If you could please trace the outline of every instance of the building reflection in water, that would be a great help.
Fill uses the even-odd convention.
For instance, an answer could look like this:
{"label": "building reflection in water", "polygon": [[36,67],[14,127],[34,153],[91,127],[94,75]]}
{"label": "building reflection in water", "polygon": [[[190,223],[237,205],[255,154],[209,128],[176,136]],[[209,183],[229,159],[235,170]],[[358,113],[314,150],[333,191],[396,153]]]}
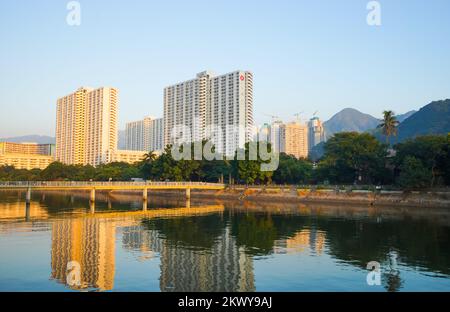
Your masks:
{"label": "building reflection in water", "polygon": [[51,266],[52,270],[51,277],[66,285],[67,283],[67,266],[69,262],[76,261],[80,266],[80,280],[81,284],[71,288],[94,288],[100,290],[112,290],[114,285],[115,265],[115,223],[97,218],[80,218],[78,219],[69,219],[55,220],[52,226],[52,243]]}
{"label": "building reflection in water", "polygon": [[185,248],[170,243],[166,240],[161,238],[157,230],[143,230],[140,226],[124,228],[123,239],[124,248],[148,252],[148,246],[152,251],[160,254],[160,266],[161,270],[160,281],[160,291],[194,291],[198,292],[217,291],[255,291],[253,267],[253,259],[238,247],[235,239],[231,234],[230,228],[226,227],[210,249],[206,250],[198,250],[194,248]]}
{"label": "building reflection in water", "polygon": [[[52,224],[52,251],[51,258],[52,278],[72,289],[94,289],[103,291],[112,290],[114,286],[115,266],[115,242],[117,232],[122,234],[122,247],[131,252],[136,252],[140,261],[152,259],[159,255],[161,272],[160,277],[160,291],[255,291],[253,267],[253,261],[236,242],[236,238],[231,234],[230,226],[224,227],[221,234],[214,242],[211,248],[198,250],[177,245],[163,237],[159,231],[146,229],[141,226],[139,218],[126,220],[110,219],[92,216],[86,216],[79,218],[56,219]],[[79,264],[79,285],[69,285],[67,279],[69,272],[67,266],[74,262]]]}
{"label": "building reflection in water", "polygon": [[32,218],[44,219],[48,218],[48,213],[46,209],[36,202],[32,201],[28,207],[23,201],[16,201],[12,202],[0,203],[0,220],[17,219],[25,219],[29,220]]}
{"label": "building reflection in water", "polygon": [[322,231],[318,231],[314,228],[309,229],[304,229],[298,232],[292,237],[280,240],[278,240],[274,248],[274,252],[279,254],[282,253],[300,253],[304,252],[309,248],[310,252],[317,255],[321,255],[323,251],[326,239],[326,234]]}

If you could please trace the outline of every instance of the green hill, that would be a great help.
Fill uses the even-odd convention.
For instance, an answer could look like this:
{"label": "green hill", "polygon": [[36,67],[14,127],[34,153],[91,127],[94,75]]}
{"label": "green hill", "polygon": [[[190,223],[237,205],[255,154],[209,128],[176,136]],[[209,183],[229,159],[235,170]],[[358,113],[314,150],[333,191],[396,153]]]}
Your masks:
{"label": "green hill", "polygon": [[433,102],[423,107],[417,112],[412,115],[401,123],[398,128],[398,135],[397,139],[392,140],[400,142],[406,139],[422,135],[435,134],[445,134],[450,133],[450,98],[445,100]]}

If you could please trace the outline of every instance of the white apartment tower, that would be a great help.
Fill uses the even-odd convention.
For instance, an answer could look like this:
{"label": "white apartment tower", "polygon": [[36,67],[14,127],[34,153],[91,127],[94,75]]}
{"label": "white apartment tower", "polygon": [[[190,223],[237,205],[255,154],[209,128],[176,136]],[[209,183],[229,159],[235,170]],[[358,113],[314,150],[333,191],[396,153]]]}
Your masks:
{"label": "white apartment tower", "polygon": [[309,146],[309,150],[310,150],[316,145],[320,143],[325,141],[325,131],[323,125],[323,124],[319,119],[318,117],[312,117],[308,123],[308,130],[309,136],[308,140]]}
{"label": "white apartment tower", "polygon": [[152,151],[159,151],[164,148],[163,143],[163,118],[154,119],[150,117],[147,117],[142,120],[131,122],[126,124],[126,150],[143,151],[147,152]]}
{"label": "white apartment tower", "polygon": [[270,127],[270,142],[272,147],[272,151],[276,153],[280,153],[282,150],[282,141],[280,128],[283,126],[283,122],[280,120],[277,120],[273,121]]}
{"label": "white apartment tower", "polygon": [[232,156],[237,148],[243,148],[246,142],[252,140],[253,130],[253,76],[250,71],[237,71],[219,76],[207,71],[197,74],[197,78],[164,88],[164,144],[173,144],[176,138],[184,142],[193,142],[205,139],[211,139],[215,146],[217,152]]}
{"label": "white apartment tower", "polygon": [[56,133],[56,159],[66,164],[77,164],[97,166],[103,163],[111,162],[113,153],[117,150],[117,118],[118,92],[116,88],[103,87],[96,89],[82,87],[73,93],[57,100]]}

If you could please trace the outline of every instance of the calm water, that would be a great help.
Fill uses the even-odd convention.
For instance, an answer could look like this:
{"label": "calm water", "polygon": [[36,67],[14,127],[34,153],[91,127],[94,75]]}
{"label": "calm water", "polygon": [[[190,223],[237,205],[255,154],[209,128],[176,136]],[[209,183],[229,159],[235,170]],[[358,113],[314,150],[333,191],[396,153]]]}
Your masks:
{"label": "calm water", "polygon": [[[391,208],[345,207],[341,206],[234,203],[224,203],[217,201],[187,202],[178,200],[160,199],[150,196],[151,200],[145,206],[138,196],[115,194],[98,194],[95,207],[89,205],[87,194],[72,195],[64,193],[34,193],[30,209],[26,209],[23,192],[0,192],[0,291],[275,291],[450,291],[450,212],[444,210]],[[365,267],[369,261],[378,261],[381,265],[381,285],[369,286],[365,280],[369,271]]]}

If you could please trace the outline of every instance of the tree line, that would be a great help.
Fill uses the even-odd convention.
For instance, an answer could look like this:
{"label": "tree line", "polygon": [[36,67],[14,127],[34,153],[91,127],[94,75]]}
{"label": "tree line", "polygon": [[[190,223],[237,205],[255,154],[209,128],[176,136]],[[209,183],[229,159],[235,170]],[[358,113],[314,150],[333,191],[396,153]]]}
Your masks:
{"label": "tree line", "polygon": [[[134,178],[156,181],[196,181],[247,184],[351,184],[378,185],[396,185],[406,188],[423,188],[450,185],[450,135],[431,135],[414,138],[395,145],[391,147],[389,140],[390,136],[396,135],[398,122],[391,111],[386,111],[380,127],[386,137],[386,143],[382,143],[369,133],[345,132],[337,133],[324,144],[324,155],[317,163],[307,159],[298,159],[291,155],[280,153],[278,169],[271,171],[261,171],[261,166],[264,162],[259,156],[254,160],[249,160],[250,147],[248,142],[245,146],[245,160],[237,160],[236,154],[233,160],[222,159],[209,161],[203,158],[199,160],[175,160],[172,154],[172,146],[168,145],[158,158],[154,152],[147,153],[142,161],[134,164],[120,163],[103,164],[97,167],[77,165],[67,165],[57,162],[52,163],[45,169],[21,170],[6,166],[0,167],[0,180],[7,181],[67,180],[74,181],[128,181]],[[186,147],[193,149],[194,143]],[[207,143],[203,140],[202,147]],[[257,143],[258,150],[261,143]]]}

